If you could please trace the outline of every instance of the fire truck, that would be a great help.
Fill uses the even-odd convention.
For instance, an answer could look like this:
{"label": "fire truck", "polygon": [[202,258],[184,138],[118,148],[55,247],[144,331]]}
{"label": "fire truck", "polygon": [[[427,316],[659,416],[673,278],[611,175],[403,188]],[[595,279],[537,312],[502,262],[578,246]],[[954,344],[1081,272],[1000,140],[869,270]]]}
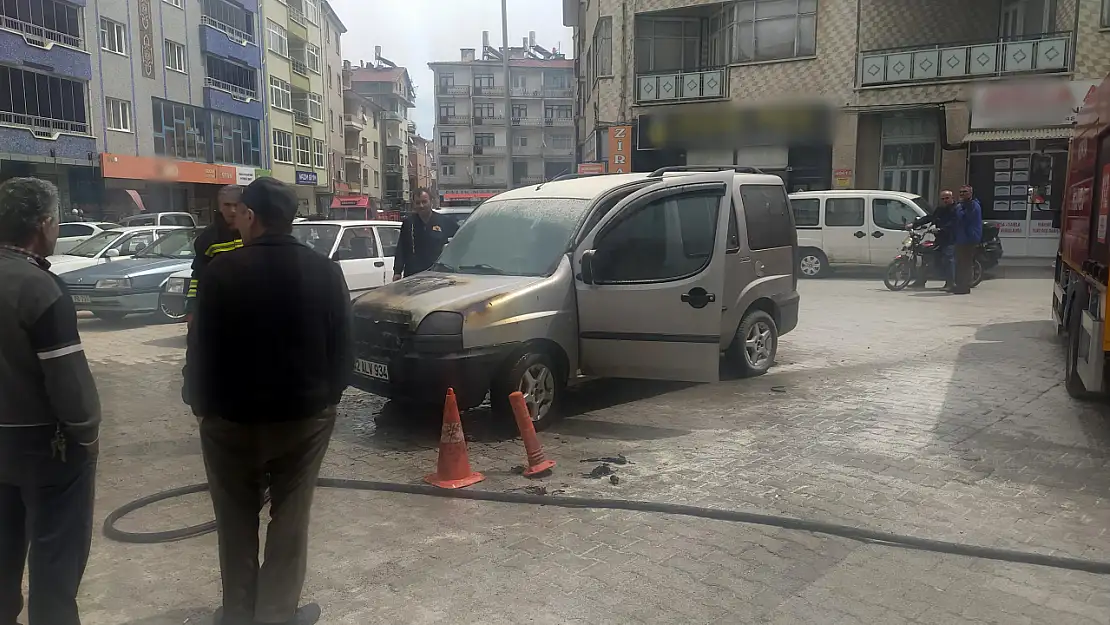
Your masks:
{"label": "fire truck", "polygon": [[[1107,357],[1110,352],[1110,328],[1106,323],[1108,280],[1110,276],[1110,247],[1107,230],[1110,211],[1110,76],[1088,95],[1076,118],[1075,131],[1070,143],[1064,203],[1054,215],[1054,226],[1060,227],[1061,237],[1055,268],[1052,310],[1058,333],[1066,337],[1067,351],[1065,378],[1067,391],[1074,397],[1088,399],[1109,393]],[[1030,175],[1030,201],[1038,204],[1045,195],[1043,186],[1047,181],[1032,164]]]}

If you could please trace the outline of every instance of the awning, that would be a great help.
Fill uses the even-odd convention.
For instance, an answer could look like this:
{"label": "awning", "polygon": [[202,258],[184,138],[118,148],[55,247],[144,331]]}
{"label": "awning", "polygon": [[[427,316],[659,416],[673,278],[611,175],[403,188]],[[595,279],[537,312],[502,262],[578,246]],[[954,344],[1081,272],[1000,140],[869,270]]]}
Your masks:
{"label": "awning", "polygon": [[369,207],[369,202],[370,198],[367,196],[335,196],[331,204],[331,208],[359,208],[364,209]]}
{"label": "awning", "polygon": [[1068,126],[1004,130],[989,130],[973,131],[965,135],[962,142],[1014,141],[1042,139],[1067,139],[1072,137],[1072,127]]}

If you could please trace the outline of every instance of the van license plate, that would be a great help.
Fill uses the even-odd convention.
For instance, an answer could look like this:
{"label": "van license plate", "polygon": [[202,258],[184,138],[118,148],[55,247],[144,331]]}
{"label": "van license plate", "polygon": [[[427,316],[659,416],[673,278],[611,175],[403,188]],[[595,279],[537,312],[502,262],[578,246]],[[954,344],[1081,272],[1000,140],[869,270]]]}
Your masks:
{"label": "van license plate", "polygon": [[71,300],[75,303],[82,303],[86,304],[91,303],[91,297],[87,295],[73,295]]}
{"label": "van license plate", "polygon": [[369,361],[357,358],[355,368],[356,373],[368,377],[388,382],[390,380],[388,366],[384,364]]}

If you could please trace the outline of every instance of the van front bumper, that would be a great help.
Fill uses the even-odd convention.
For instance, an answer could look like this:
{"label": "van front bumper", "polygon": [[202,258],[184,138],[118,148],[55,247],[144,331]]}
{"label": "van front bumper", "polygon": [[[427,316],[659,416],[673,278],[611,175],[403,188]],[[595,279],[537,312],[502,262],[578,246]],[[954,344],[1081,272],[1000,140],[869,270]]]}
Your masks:
{"label": "van front bumper", "polygon": [[779,317],[775,322],[778,326],[779,336],[784,335],[796,328],[798,323],[800,304],[800,295],[795,291],[790,293],[774,297],[773,298],[778,309]]}
{"label": "van front bumper", "polygon": [[352,387],[391,399],[441,404],[448,388],[453,388],[460,411],[476,407],[485,400],[493,379],[517,345],[506,344],[496,346],[467,349],[453,353],[397,352],[393,353],[356,347],[357,359],[388,367],[388,381],[360,373],[357,368],[352,378]]}

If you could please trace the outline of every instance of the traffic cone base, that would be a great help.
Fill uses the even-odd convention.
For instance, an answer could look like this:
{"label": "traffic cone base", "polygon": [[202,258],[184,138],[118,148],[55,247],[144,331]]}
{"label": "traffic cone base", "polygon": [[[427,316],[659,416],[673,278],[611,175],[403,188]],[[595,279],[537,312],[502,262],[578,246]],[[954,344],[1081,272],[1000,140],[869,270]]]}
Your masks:
{"label": "traffic cone base", "polygon": [[526,454],[528,466],[522,474],[526,477],[536,477],[547,473],[556,465],[555,461],[546,459],[543,448],[535,431],[530,412],[523,395],[520,391],[510,394],[509,398],[516,422],[526,449]]}
{"label": "traffic cone base", "polygon": [[554,460],[544,460],[537,465],[528,467],[522,474],[526,477],[534,477],[547,472],[557,465]]}
{"label": "traffic cone base", "polygon": [[449,388],[445,400],[441,435],[436,472],[425,476],[425,482],[441,488],[450,489],[462,488],[484,480],[484,475],[471,470],[466,443],[453,389]]}

